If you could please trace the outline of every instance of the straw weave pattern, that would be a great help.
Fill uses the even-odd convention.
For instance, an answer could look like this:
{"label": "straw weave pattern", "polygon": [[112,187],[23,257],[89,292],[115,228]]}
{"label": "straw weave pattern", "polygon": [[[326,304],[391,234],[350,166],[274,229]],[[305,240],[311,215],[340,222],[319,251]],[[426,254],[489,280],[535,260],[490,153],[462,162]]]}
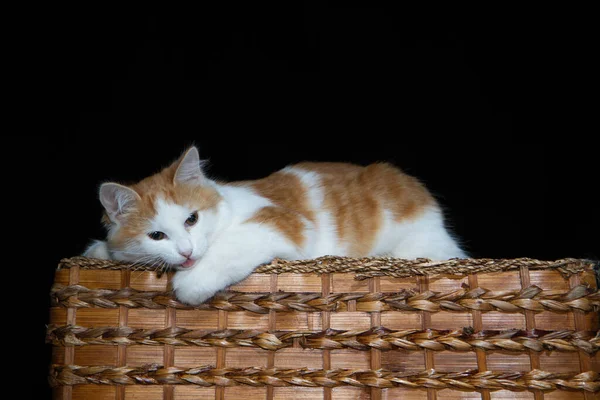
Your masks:
{"label": "straw weave pattern", "polygon": [[[397,293],[370,293],[364,294],[342,293],[323,296],[319,293],[249,293],[221,292],[205,303],[195,308],[200,309],[212,309],[228,311],[239,311],[243,310],[255,313],[265,314],[272,310],[278,312],[300,311],[305,312],[336,311],[342,303],[355,300],[360,311],[425,311],[429,312],[450,311],[467,311],[472,310],[514,313],[526,310],[539,311],[567,312],[574,309],[588,312],[600,310],[600,293],[583,285],[578,285],[565,294],[552,291],[545,291],[533,285],[523,290],[494,292],[481,288],[470,289],[465,288],[447,293],[436,293],[429,291],[420,294],[410,290],[403,290]],[[100,307],[105,308],[116,308],[123,306],[130,308],[148,308],[155,309],[169,307],[181,309],[193,308],[178,301],[168,292],[142,292],[129,288],[119,290],[97,289],[90,289],[80,285],[63,286],[58,284],[53,286],[51,293],[53,305],[76,308]]]}
{"label": "straw weave pattern", "polygon": [[400,349],[411,351],[417,351],[425,349],[436,351],[470,351],[481,349],[490,351],[501,350],[521,352],[531,350],[538,352],[555,350],[571,352],[580,350],[593,355],[600,349],[600,332],[564,330],[560,331],[524,330],[495,331],[489,330],[470,334],[464,330],[438,330],[434,329],[422,330],[411,329],[405,330],[393,330],[382,327],[354,331],[329,329],[317,332],[309,331],[286,331],[236,330],[231,329],[210,331],[172,327],[165,329],[137,329],[126,327],[107,327],[89,328],[72,325],[68,326],[49,326],[47,339],[57,345],[146,345],[160,345],[167,344],[176,346],[227,347],[255,347],[267,350],[277,350],[293,346],[295,339],[299,339],[300,347],[312,349],[340,349],[347,348],[363,351],[367,351],[373,348],[385,351]]}
{"label": "straw weave pattern", "polygon": [[484,389],[493,389],[525,390],[529,389],[546,390],[564,389],[594,392],[600,391],[600,376],[598,372],[588,371],[577,374],[557,374],[545,371],[535,370],[527,372],[499,372],[487,371],[479,373],[475,370],[456,373],[444,373],[428,370],[418,373],[402,373],[383,370],[364,370],[342,369],[329,370],[300,368],[302,369],[230,368],[217,369],[210,366],[200,366],[191,368],[163,367],[154,365],[142,367],[111,367],[95,366],[89,367],[72,365],[63,367],[57,365],[51,372],[51,384],[72,385],[89,383],[130,385],[135,384],[190,384],[202,386],[230,386],[242,384],[253,386],[265,386],[335,387],[342,385],[361,387],[390,388],[400,386],[411,388],[433,388],[438,389],[451,388],[469,391]]}

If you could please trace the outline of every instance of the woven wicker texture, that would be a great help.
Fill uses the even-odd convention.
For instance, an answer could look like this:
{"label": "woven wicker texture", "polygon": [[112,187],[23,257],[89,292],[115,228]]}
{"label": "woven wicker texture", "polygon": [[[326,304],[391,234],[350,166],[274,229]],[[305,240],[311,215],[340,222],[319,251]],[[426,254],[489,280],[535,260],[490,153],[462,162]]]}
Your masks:
{"label": "woven wicker texture", "polygon": [[171,273],[159,274],[150,267],[78,257],[61,260],[52,289],[47,341],[53,345],[53,362],[49,377],[56,399],[298,399],[405,399],[465,398],[596,399],[600,395],[599,326],[600,295],[594,263],[588,260],[568,259],[548,261],[529,259],[471,259],[434,262],[424,259],[363,258],[325,257],[313,260],[288,261],[280,260],[258,267],[254,274],[196,308],[178,302],[169,290]]}

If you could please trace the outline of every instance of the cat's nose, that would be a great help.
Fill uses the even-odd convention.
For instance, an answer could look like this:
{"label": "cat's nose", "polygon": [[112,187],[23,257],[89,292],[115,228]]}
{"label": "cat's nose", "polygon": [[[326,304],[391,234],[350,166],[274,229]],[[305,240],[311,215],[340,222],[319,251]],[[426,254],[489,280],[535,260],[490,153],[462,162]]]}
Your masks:
{"label": "cat's nose", "polygon": [[179,254],[186,258],[190,258],[192,254],[192,250],[191,249],[189,250],[179,250]]}

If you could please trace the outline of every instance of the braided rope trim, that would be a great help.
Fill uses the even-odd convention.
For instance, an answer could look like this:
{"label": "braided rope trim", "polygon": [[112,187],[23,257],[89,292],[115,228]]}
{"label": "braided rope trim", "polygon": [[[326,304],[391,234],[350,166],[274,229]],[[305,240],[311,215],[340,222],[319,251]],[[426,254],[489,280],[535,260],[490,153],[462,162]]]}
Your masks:
{"label": "braided rope trim", "polygon": [[[488,258],[474,259],[453,259],[442,261],[433,261],[423,258],[410,260],[387,257],[371,257],[359,258],[328,256],[306,260],[287,260],[275,259],[271,263],[259,266],[255,269],[254,273],[267,273],[271,274],[290,273],[356,273],[356,279],[364,279],[376,276],[388,276],[401,278],[418,275],[450,274],[455,275],[462,275],[517,270],[521,267],[526,267],[532,270],[547,269],[557,270],[565,277],[579,273],[589,268],[594,268],[599,263],[591,260],[568,258],[552,261],[545,261],[528,258],[504,259],[492,259]],[[155,271],[157,267],[148,265],[134,265],[125,262],[95,259],[78,256],[60,260],[59,268],[79,267],[85,269],[131,269],[146,271]]]}
{"label": "braided rope trim", "polygon": [[522,290],[492,291],[480,287],[472,289],[465,287],[451,292],[439,293],[428,291],[421,293],[404,289],[395,293],[336,293],[324,296],[320,293],[290,293],[286,292],[258,293],[220,292],[203,304],[196,307],[191,307],[178,301],[171,292],[138,291],[131,288],[117,290],[101,289],[90,289],[80,285],[65,286],[60,284],[54,284],[51,290],[51,306],[82,308],[92,307],[113,308],[119,307],[160,309],[170,307],[181,309],[201,309],[206,310],[247,311],[266,315],[271,310],[278,312],[299,311],[304,312],[334,311],[344,308],[347,301],[356,300],[357,311],[376,312],[394,310],[420,312],[458,311],[465,312],[474,310],[485,311],[498,311],[506,313],[517,313],[525,311],[535,311],[568,312],[574,310],[589,312],[600,310],[600,292],[585,285],[578,285],[567,292],[551,290],[544,290],[534,285]]}
{"label": "braided rope trim", "polygon": [[415,329],[393,330],[383,327],[378,327],[365,330],[339,330],[329,329],[317,332],[304,330],[293,331],[237,330],[230,329],[220,330],[195,330],[178,327],[163,329],[138,329],[127,327],[105,327],[89,328],[73,325],[60,326],[50,325],[47,331],[47,342],[62,346],[107,345],[163,345],[212,347],[251,347],[274,351],[294,345],[294,339],[298,338],[301,347],[309,349],[321,349],[330,350],[348,348],[361,351],[368,351],[373,348],[384,351],[395,350],[419,351],[425,349],[435,351],[473,351],[478,348],[486,351],[503,350],[519,352],[536,351],[559,351],[572,352],[580,350],[591,355],[595,354],[600,348],[600,332],[563,330],[557,331],[530,330],[484,331],[471,333],[467,330],[438,330],[434,329],[422,330]]}
{"label": "braided rope trim", "polygon": [[560,390],[585,391],[595,393],[600,391],[600,376],[598,372],[590,371],[579,373],[554,373],[538,370],[526,372],[501,372],[469,370],[460,372],[445,373],[429,370],[416,373],[395,372],[383,369],[375,370],[343,369],[325,370],[321,369],[235,368],[215,368],[211,366],[201,366],[192,368],[164,367],[153,365],[138,367],[129,367],[53,365],[50,372],[50,386],[90,384],[114,385],[153,384],[176,384],[206,386],[234,386],[240,384],[254,386],[281,386],[326,387],[346,386],[385,388],[400,387],[412,388],[455,389],[466,391],[477,391],[482,389],[519,391],[532,389],[545,391]]}

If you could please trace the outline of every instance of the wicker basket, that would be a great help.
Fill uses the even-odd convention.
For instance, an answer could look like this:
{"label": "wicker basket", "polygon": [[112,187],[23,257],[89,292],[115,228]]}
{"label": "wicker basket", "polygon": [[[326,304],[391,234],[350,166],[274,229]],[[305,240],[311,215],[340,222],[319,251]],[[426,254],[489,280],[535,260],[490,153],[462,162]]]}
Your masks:
{"label": "wicker basket", "polygon": [[54,345],[50,379],[56,399],[317,399],[439,399],[464,398],[599,399],[600,387],[598,351],[600,347],[599,322],[600,297],[593,263],[584,260],[568,259],[558,261],[471,259],[438,262],[376,258],[358,259],[331,257],[302,261],[277,261],[259,268],[249,278],[194,309],[178,302],[168,291],[169,275],[125,264],[78,257],[62,260],[56,273],[47,338]]}

